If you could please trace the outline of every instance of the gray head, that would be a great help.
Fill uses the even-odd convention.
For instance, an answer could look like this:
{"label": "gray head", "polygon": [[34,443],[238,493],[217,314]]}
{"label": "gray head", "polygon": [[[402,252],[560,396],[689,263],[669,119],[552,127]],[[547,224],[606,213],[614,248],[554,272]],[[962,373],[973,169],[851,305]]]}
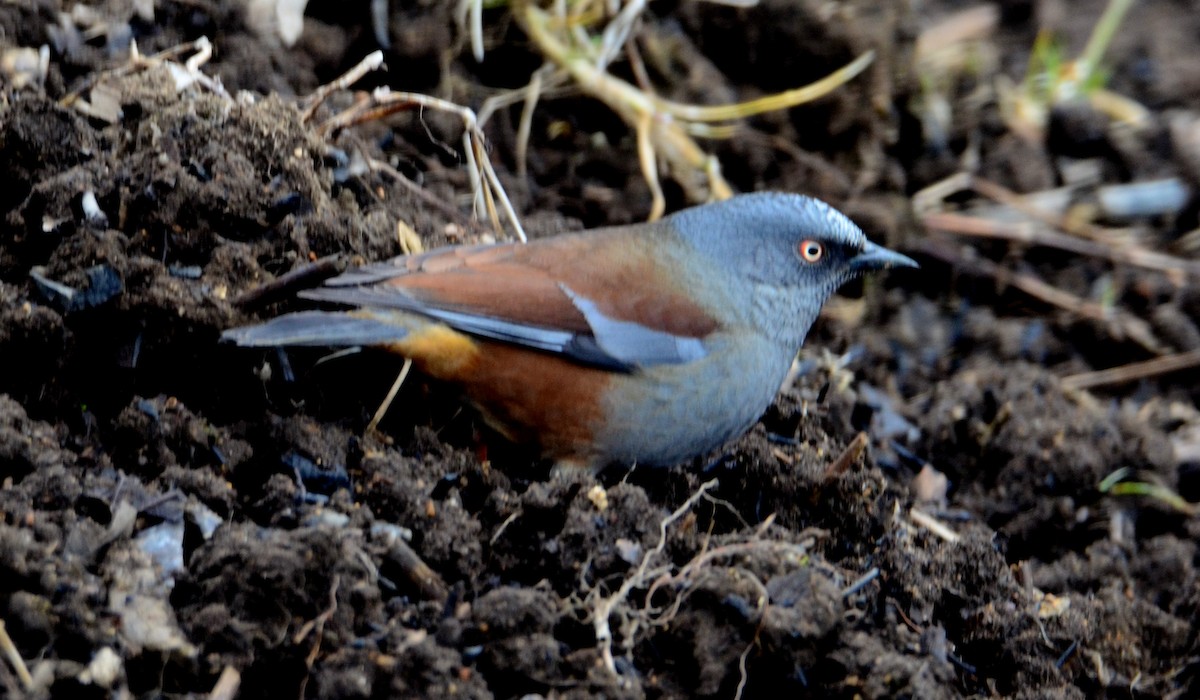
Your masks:
{"label": "gray head", "polygon": [[789,193],[768,192],[748,194],[678,212],[668,219],[683,239],[721,268],[734,268],[743,290],[753,301],[750,310],[758,327],[774,329],[780,339],[798,347],[825,301],[843,283],[867,272],[894,267],[918,267],[914,260],[868,241],[860,228],[847,217],[819,199]]}

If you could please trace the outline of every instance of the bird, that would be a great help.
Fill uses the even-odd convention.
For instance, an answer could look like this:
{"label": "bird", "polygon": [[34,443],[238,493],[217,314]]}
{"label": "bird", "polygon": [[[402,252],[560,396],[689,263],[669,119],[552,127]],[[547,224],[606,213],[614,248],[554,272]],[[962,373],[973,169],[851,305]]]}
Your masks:
{"label": "bird", "polygon": [[820,199],[786,192],[757,192],[684,209],[658,220],[509,243],[453,246],[353,268],[298,296],[338,307],[292,312],[258,324],[225,330],[221,340],[249,347],[303,346],[374,347],[406,356],[424,374],[456,386],[489,426],[511,443],[532,446],[559,471],[598,470],[614,463],[668,468],[711,452],[750,429],[772,403],[823,304],[841,284],[874,270],[918,266],[911,258],[871,242],[851,219]]}

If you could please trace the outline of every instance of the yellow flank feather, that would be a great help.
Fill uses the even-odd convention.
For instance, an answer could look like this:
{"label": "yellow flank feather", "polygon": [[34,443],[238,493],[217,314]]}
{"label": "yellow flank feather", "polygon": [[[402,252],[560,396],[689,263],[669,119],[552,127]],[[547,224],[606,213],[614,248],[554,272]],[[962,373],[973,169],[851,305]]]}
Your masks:
{"label": "yellow flank feather", "polygon": [[431,323],[422,327],[412,329],[407,337],[390,345],[388,349],[411,358],[425,373],[436,378],[452,380],[458,378],[478,356],[480,350],[478,344],[470,337],[439,323]]}

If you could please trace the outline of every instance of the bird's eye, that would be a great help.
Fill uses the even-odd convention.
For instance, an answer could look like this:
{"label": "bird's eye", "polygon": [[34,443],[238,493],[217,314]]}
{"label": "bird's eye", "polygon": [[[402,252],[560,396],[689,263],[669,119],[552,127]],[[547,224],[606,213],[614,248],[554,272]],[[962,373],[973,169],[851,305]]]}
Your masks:
{"label": "bird's eye", "polygon": [[825,248],[822,243],[809,239],[801,242],[798,247],[799,253],[803,260],[809,263],[816,263],[823,257]]}

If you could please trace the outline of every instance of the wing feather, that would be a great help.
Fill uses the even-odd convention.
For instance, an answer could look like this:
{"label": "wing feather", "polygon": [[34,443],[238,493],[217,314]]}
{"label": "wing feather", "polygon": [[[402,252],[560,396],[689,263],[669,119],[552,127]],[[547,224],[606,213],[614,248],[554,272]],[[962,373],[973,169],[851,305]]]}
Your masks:
{"label": "wing feather", "polygon": [[398,309],[421,314],[468,334],[565,356],[581,363],[626,371],[639,367],[692,361],[704,355],[703,338],[717,328],[716,321],[690,300],[673,280],[672,270],[664,269],[652,248],[662,243],[653,238],[671,234],[652,228],[649,234],[628,227],[542,239],[526,244],[459,247],[399,258],[351,270],[301,294],[305,298],[354,306]]}

